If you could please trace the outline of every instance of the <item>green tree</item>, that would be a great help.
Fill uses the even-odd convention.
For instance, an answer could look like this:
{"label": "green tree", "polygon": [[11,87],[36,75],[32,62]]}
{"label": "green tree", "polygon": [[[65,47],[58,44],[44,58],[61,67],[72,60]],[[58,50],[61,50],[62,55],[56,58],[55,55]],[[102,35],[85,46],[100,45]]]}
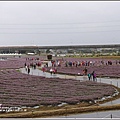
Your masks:
{"label": "green tree", "polygon": [[48,49],[47,48],[46,53],[50,53],[50,49]]}

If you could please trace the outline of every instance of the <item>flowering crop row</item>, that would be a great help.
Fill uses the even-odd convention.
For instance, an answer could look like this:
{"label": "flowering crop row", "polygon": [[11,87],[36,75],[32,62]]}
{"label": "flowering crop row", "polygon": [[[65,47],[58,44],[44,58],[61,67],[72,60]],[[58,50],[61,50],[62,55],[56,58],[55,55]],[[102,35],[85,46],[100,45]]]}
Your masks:
{"label": "flowering crop row", "polygon": [[11,107],[15,107],[15,106],[19,107],[24,106],[31,107],[29,106],[44,105],[57,105],[62,103],[65,102],[69,104],[74,104],[78,103],[82,101],[94,101],[94,99],[102,98],[104,96],[112,95],[115,91],[115,89],[110,85],[105,84],[101,83],[98,83],[90,81],[86,81],[82,82],[75,80],[72,79],[48,78],[37,76],[28,75],[20,73],[15,70],[4,70],[0,72],[0,104],[2,104],[4,106]]}
{"label": "flowering crop row", "polygon": [[[110,85],[88,81],[81,82],[76,80],[70,79],[51,78],[47,78],[39,76],[35,76],[24,74],[14,70],[24,66],[25,63],[29,65],[32,62],[36,62],[36,59],[31,57],[27,59],[23,57],[21,58],[10,58],[5,61],[0,61],[0,70],[1,68],[0,75],[0,104],[7,107],[19,107],[24,106],[31,107],[29,106],[48,105],[57,105],[62,103],[75,104],[84,101],[93,101],[96,99],[104,97],[102,96],[107,96],[112,95],[115,91],[115,89]],[[101,75],[106,76],[106,75],[110,76],[114,75],[119,76],[120,74],[120,64],[119,66],[114,64],[115,65],[109,66],[96,66],[98,65],[92,66],[87,66],[88,72],[92,72],[93,70],[95,71],[97,75]],[[57,67],[57,71],[61,73],[74,74],[82,73],[82,71],[84,68],[84,66],[74,67],[65,67],[63,64],[61,67]],[[69,58],[69,59],[66,58],[66,60],[76,60],[78,59],[73,59]],[[41,60],[46,59],[41,57],[39,60]]]}

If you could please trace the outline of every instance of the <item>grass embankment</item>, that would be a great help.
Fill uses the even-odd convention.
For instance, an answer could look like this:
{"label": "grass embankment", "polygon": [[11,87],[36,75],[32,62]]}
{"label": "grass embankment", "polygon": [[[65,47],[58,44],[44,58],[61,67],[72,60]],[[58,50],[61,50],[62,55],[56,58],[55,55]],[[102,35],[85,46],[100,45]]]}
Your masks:
{"label": "grass embankment", "polygon": [[0,114],[0,118],[38,118],[36,117],[43,118],[49,117],[62,116],[66,116],[70,114],[86,113],[87,112],[103,111],[108,110],[119,110],[120,108],[120,103],[119,105],[103,106],[97,106],[81,107],[66,107],[57,109],[45,110],[37,111],[39,110],[34,111],[22,112],[18,113],[14,113]]}
{"label": "grass embankment", "polygon": [[116,59],[120,60],[120,56],[98,56],[100,57],[95,57],[97,58],[110,59],[115,59],[118,60]]}

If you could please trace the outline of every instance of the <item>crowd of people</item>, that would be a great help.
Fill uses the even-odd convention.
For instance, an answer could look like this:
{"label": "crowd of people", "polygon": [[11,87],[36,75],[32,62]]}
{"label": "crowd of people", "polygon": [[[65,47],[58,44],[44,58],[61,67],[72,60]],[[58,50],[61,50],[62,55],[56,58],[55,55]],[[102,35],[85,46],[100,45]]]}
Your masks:
{"label": "crowd of people", "polygon": [[[88,73],[88,70],[86,69],[90,68],[87,66],[94,66],[107,65],[111,65],[115,64],[113,65],[117,64],[116,65],[120,64],[120,60],[113,61],[109,60],[101,60],[103,59],[99,60],[94,60],[82,61],[84,60],[78,61],[80,60],[73,61],[62,59],[51,60],[51,67],[47,65],[49,64],[47,63],[43,65],[45,66],[43,66],[41,61],[40,63],[40,59],[36,58],[38,59],[31,59],[27,58],[26,60],[28,60],[32,61],[30,64],[31,65],[26,65],[26,62],[25,65],[26,71],[27,71],[29,75],[30,71],[30,67],[33,67],[31,68],[36,69],[37,66],[40,67],[42,66],[42,69],[43,73],[46,72],[46,71],[51,73],[51,75],[54,74],[58,73],[57,72],[57,67],[64,67],[62,66],[67,67],[77,67],[81,66],[85,67],[83,70],[83,74],[80,73],[80,75],[84,75],[88,76],[88,79],[91,80],[96,81],[97,79],[95,71],[91,72],[93,73]],[[34,61],[32,60],[36,60],[36,62],[32,62]],[[48,68],[50,69],[47,69]]]}
{"label": "crowd of people", "polygon": [[74,67],[83,66],[95,66],[108,65],[113,65],[113,63],[117,65],[120,64],[120,59],[118,62],[117,60],[115,61],[107,60],[109,61],[100,60],[96,60],[82,61],[72,61],[64,60],[66,61],[62,60],[55,60],[50,62],[52,62],[52,67],[60,66],[58,67],[60,67],[64,64],[65,67],[72,67],[76,66]]}

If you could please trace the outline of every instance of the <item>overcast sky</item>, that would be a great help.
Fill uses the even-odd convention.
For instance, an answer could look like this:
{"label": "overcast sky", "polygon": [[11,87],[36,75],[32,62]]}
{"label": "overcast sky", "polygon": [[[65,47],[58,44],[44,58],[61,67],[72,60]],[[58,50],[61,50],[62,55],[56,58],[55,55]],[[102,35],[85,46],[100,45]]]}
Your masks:
{"label": "overcast sky", "polygon": [[82,2],[80,1],[76,2],[72,1],[62,2],[52,1],[40,2],[34,2],[30,1],[24,2],[11,2],[8,1],[4,2],[0,2],[0,46],[13,45],[39,45],[37,46],[44,45],[79,45],[110,44],[120,44],[120,2],[106,2],[98,1],[100,2],[94,1],[96,2],[88,1]]}

